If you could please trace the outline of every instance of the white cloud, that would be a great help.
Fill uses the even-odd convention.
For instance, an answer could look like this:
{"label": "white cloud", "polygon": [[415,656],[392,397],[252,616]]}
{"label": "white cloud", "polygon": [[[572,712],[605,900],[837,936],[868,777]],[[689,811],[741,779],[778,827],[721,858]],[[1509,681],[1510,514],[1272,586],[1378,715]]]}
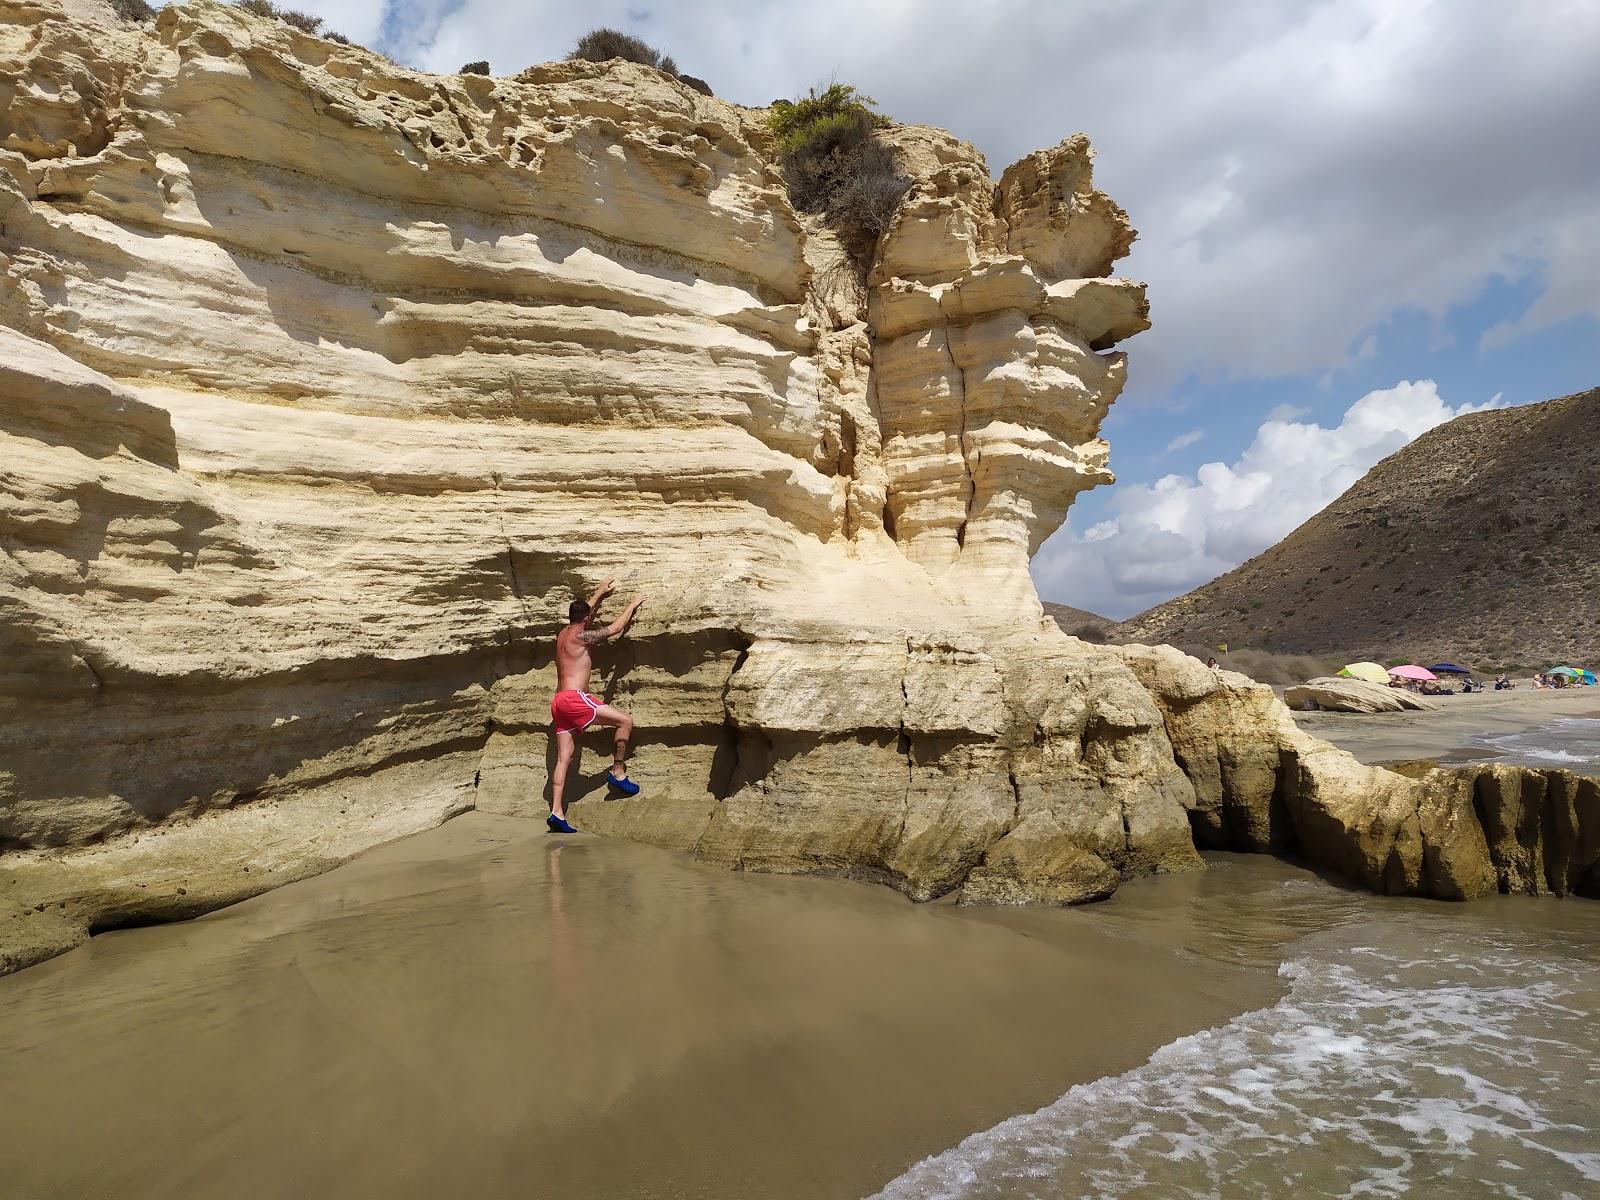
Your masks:
{"label": "white cloud", "polygon": [[1575,316],[1586,315],[1600,317],[1600,220],[1591,214],[1586,219],[1560,225],[1545,239],[1541,256],[1546,264],[1543,273],[1545,289],[1536,302],[1522,316],[1489,329],[1482,338],[1483,346],[1490,347],[1505,345],[1523,336]]}
{"label": "white cloud", "polygon": [[1066,528],[1045,544],[1033,565],[1042,596],[1121,618],[1204,583],[1275,543],[1340,495],[1376,463],[1435,426],[1462,414],[1498,406],[1499,396],[1484,404],[1449,407],[1431,379],[1368,393],[1351,405],[1335,428],[1274,416],[1260,426],[1251,444],[1235,463],[1210,462],[1191,476],[1169,474],[1150,485],[1123,485],[1112,502],[1116,515],[1076,538]]}
{"label": "white cloud", "polygon": [[1204,436],[1204,429],[1197,429],[1180,434],[1167,443],[1166,452],[1171,453],[1199,442]]}

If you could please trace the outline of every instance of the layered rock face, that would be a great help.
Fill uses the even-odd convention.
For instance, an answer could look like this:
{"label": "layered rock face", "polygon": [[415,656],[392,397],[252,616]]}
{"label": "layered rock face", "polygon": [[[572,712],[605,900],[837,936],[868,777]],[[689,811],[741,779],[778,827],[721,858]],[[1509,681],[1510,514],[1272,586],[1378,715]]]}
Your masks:
{"label": "layered rock face", "polygon": [[97,928],[204,911],[472,807],[544,816],[551,639],[570,600],[609,576],[650,598],[629,638],[604,652],[596,690],[637,714],[639,799],[607,800],[592,752],[569,787],[581,827],[677,847],[729,866],[877,877],[915,898],[1072,902],[1108,895],[1125,876],[1199,866],[1194,844],[1303,849],[1377,887],[1434,893],[1582,888],[1594,879],[1596,817],[1572,791],[1572,849],[1562,870],[1509,869],[1505,837],[1472,843],[1419,816],[1430,785],[1372,771],[1298,733],[1269,693],[1160,649],[1088,647],[1043,621],[1026,562],[1080,490],[1111,478],[1098,428],[1126,370],[1113,344],[1147,326],[1142,287],[1108,275],[1133,238],[1125,214],[1091,185],[1089,146],[1079,137],[1013,165],[995,186],[975,149],[933,129],[889,131],[914,185],[864,281],[829,232],[789,206],[762,118],[632,64],[552,63],[510,79],[428,76],[215,3],[171,6],[143,28],[68,18],[48,0],[0,0],[0,970],[57,953]]}

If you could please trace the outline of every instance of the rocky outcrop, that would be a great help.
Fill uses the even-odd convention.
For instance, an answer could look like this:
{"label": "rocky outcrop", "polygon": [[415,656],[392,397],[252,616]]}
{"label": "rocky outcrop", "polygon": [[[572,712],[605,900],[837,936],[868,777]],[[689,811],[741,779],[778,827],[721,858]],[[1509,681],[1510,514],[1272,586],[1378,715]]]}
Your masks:
{"label": "rocky outcrop", "polygon": [[[428,76],[215,3],[171,5],[143,28],[69,20],[48,0],[0,0],[0,546],[0,969],[27,964],[107,927],[204,911],[470,808],[543,816],[547,797],[549,644],[567,600],[609,576],[651,597],[630,637],[608,652],[598,690],[637,714],[639,799],[606,800],[595,757],[577,765],[574,817],[585,829],[677,847],[732,868],[842,873],[884,881],[916,899],[1075,902],[1105,896],[1130,875],[1198,867],[1196,845],[1304,851],[1375,886],[1433,894],[1477,888],[1458,844],[1476,806],[1421,817],[1423,794],[1301,735],[1269,693],[1160,649],[1089,647],[1043,619],[1026,564],[1081,489],[1110,478],[1098,426],[1124,379],[1116,342],[1146,326],[1142,287],[1107,275],[1134,236],[1123,212],[1093,187],[1083,138],[1029,156],[994,183],[973,147],[925,127],[887,131],[914,184],[863,280],[831,232],[790,208],[762,118],[633,63],[551,63],[510,79]],[[1496,886],[1523,890],[1549,870],[1499,868],[1523,835],[1484,834]],[[1575,800],[1564,881],[1585,881],[1596,822]]]}
{"label": "rocky outcrop", "polygon": [[1302,732],[1269,689],[1234,673],[1214,671],[1168,647],[1125,647],[1129,663],[1158,704],[1175,754],[1195,790],[1189,821],[1201,848],[1290,853],[1379,893],[1462,900],[1497,894],[1600,896],[1600,781],[1561,770],[1539,770],[1495,764],[1433,769],[1418,779],[1359,763],[1354,757]]}
{"label": "rocky outcrop", "polygon": [[1304,709],[1308,701],[1318,709],[1329,711],[1368,714],[1407,711],[1434,711],[1440,707],[1438,702],[1418,694],[1357,679],[1330,677],[1321,677],[1285,689],[1284,702],[1292,709]]}

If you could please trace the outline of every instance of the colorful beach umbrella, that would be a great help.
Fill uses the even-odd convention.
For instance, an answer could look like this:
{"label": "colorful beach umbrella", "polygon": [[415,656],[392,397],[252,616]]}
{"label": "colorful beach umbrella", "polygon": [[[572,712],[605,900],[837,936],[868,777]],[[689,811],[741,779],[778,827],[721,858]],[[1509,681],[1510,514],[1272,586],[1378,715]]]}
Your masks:
{"label": "colorful beach umbrella", "polygon": [[1395,677],[1417,681],[1434,680],[1438,677],[1430,670],[1415,664],[1408,664],[1389,668],[1388,674]]}
{"label": "colorful beach umbrella", "polygon": [[1579,669],[1576,678],[1585,685],[1594,685],[1598,682],[1595,672],[1585,669]]}
{"label": "colorful beach umbrella", "polygon": [[1557,675],[1569,677],[1575,677],[1579,675],[1579,671],[1569,666],[1559,666],[1547,670],[1544,674],[1551,675]]}
{"label": "colorful beach umbrella", "polygon": [[1470,669],[1448,662],[1443,662],[1430,665],[1429,669],[1437,674],[1471,675]]}
{"label": "colorful beach umbrella", "polygon": [[1371,662],[1358,662],[1349,664],[1340,669],[1337,673],[1340,677],[1354,678],[1376,683],[1387,684],[1389,679],[1387,671],[1381,665]]}

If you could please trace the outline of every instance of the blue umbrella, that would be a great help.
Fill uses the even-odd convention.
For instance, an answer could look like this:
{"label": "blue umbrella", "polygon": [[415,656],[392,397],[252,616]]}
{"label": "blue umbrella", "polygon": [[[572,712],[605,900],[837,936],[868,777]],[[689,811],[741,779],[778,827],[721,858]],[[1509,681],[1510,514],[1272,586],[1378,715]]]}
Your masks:
{"label": "blue umbrella", "polygon": [[1431,665],[1428,669],[1437,674],[1471,675],[1470,670],[1452,663],[1445,662]]}

